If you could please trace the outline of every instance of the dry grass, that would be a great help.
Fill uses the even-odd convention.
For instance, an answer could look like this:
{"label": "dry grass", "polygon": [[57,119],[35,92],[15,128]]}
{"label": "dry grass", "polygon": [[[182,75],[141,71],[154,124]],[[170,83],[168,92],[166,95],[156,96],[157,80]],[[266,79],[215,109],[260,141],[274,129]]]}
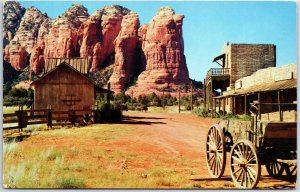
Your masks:
{"label": "dry grass", "polygon": [[[4,164],[3,171],[5,188],[170,188],[185,187],[189,188],[186,174],[190,174],[189,170],[178,172],[177,165],[181,166],[188,163],[181,157],[175,157],[171,159],[164,157],[158,157],[151,154],[147,155],[141,155],[118,148],[109,146],[109,143],[129,136],[135,130],[124,126],[115,124],[117,125],[93,125],[89,127],[65,129],[59,129],[47,131],[42,131],[23,142],[17,143],[5,143],[3,152],[4,154]],[[146,162],[150,162],[149,168],[142,166]],[[122,164],[125,159],[128,164],[125,168]],[[168,160],[174,162],[174,166],[169,166]]]}

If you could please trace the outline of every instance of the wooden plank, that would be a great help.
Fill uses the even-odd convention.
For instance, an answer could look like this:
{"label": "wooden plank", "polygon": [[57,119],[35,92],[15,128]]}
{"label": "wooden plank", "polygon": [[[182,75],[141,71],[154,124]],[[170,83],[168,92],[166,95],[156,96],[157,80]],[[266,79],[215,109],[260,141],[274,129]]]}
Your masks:
{"label": "wooden plank", "polygon": [[15,117],[16,115],[16,117],[18,116],[14,113],[10,113],[12,114],[3,114],[3,116],[4,118],[9,117]]}
{"label": "wooden plank", "polygon": [[27,122],[27,125],[31,125],[40,124],[45,124],[48,122],[46,121],[35,121],[31,122]]}
{"label": "wooden plank", "polygon": [[52,111],[52,113],[53,115],[58,114],[69,114],[69,111]]}
{"label": "wooden plank", "polygon": [[60,121],[65,120],[63,121],[68,121],[71,119],[68,117],[52,117],[52,120]]}
{"label": "wooden plank", "polygon": [[63,125],[74,125],[72,123],[68,122],[66,123],[53,123],[52,126]]}
{"label": "wooden plank", "polygon": [[14,126],[10,127],[3,127],[3,130],[10,130],[15,129],[19,129],[19,127],[17,126]]}
{"label": "wooden plank", "polygon": [[36,109],[32,110],[24,110],[22,111],[29,112],[33,112],[31,111],[36,112],[46,112],[48,110],[46,109]]}
{"label": "wooden plank", "polygon": [[3,120],[3,124],[12,123],[18,123],[19,122],[18,119],[13,119],[11,120]]}
{"label": "wooden plank", "polygon": [[47,118],[47,115],[34,115],[32,116],[27,116],[27,119],[36,119],[43,118]]}

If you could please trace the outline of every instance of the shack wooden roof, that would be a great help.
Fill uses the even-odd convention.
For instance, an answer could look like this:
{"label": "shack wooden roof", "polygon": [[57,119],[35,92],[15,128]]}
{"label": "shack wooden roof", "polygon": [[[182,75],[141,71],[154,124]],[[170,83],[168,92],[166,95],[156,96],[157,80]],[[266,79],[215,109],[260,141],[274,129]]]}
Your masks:
{"label": "shack wooden roof", "polygon": [[59,65],[65,62],[67,63],[78,71],[83,74],[88,74],[89,69],[89,65],[88,58],[72,57],[74,58],[47,58],[44,67],[44,73],[47,73],[58,66]]}
{"label": "shack wooden roof", "polygon": [[276,91],[290,89],[296,89],[297,87],[297,79],[292,79],[288,80],[285,80],[268,83],[261,84],[252,86],[244,89],[235,90],[234,93],[227,95],[226,95],[215,97],[213,97],[217,99],[219,98],[223,98],[235,96],[252,94],[254,93],[261,92]]}
{"label": "shack wooden roof", "polygon": [[67,67],[74,71],[84,78],[88,80],[88,82],[92,83],[99,92],[106,93],[114,93],[113,91],[106,89],[102,88],[96,83],[92,80],[87,77],[87,75],[85,75],[80,72],[72,66],[70,65],[65,61],[64,61],[58,65],[50,70],[46,73],[45,73],[38,79],[32,82],[31,85],[33,85],[33,86],[37,84],[39,84],[40,81],[45,77],[51,74],[55,71],[60,69],[61,68],[66,66]]}

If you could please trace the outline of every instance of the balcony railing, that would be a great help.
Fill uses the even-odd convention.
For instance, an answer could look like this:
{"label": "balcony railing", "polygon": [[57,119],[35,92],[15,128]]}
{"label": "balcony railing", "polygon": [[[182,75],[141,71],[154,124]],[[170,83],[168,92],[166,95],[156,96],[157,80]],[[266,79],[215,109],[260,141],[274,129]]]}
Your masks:
{"label": "balcony railing", "polygon": [[207,76],[207,77],[210,76],[210,77],[213,76],[229,76],[229,68],[212,68],[208,71]]}

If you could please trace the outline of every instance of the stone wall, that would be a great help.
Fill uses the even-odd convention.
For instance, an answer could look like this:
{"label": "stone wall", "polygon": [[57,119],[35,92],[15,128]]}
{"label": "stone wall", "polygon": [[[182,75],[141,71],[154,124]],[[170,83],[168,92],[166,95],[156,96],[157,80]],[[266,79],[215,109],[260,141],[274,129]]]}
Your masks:
{"label": "stone wall", "polygon": [[230,69],[230,87],[233,88],[236,80],[246,76],[248,76],[260,69],[271,67],[276,67],[276,46],[272,44],[226,44],[223,48],[223,53],[227,54],[226,55],[225,62],[225,67]]}

